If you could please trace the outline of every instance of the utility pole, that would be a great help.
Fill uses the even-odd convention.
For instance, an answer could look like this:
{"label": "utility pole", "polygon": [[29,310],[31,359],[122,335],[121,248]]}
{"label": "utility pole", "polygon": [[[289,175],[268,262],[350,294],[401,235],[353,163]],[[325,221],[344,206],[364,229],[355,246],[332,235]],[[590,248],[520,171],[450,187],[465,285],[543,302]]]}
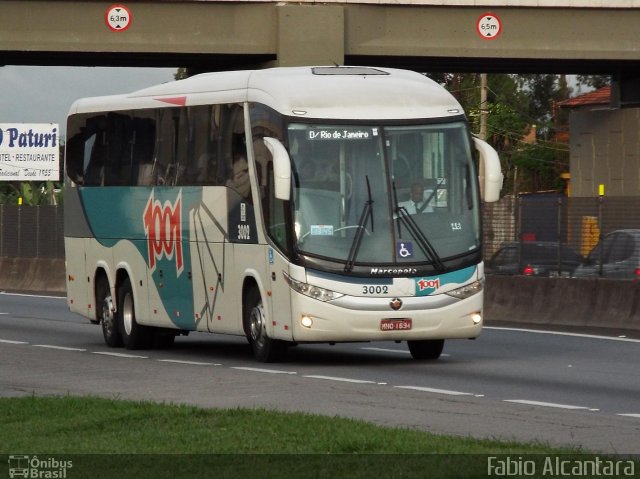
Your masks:
{"label": "utility pole", "polygon": [[487,73],[481,73],[480,76],[480,127],[479,136],[481,140],[486,141],[487,137],[487,119],[488,115],[487,102]]}

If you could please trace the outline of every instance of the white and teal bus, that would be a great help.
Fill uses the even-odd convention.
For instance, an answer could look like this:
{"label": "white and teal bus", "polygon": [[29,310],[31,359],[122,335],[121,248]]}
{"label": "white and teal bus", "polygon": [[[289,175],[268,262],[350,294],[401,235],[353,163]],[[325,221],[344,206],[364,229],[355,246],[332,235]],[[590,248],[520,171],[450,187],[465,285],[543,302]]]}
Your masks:
{"label": "white and teal bus", "polygon": [[65,239],[69,309],[102,326],[105,342],[111,347],[141,348],[170,346],[176,336],[196,331],[246,336],[258,361],[276,361],[290,344],[405,340],[414,359],[438,359],[446,339],[478,337],[482,326],[484,270],[482,260],[481,201],[497,201],[502,180],[498,156],[488,144],[472,137],[461,106],[447,91],[421,74],[401,70],[363,67],[299,67],[203,74],[124,95],[80,99],[72,105],[68,120],[66,154]]}

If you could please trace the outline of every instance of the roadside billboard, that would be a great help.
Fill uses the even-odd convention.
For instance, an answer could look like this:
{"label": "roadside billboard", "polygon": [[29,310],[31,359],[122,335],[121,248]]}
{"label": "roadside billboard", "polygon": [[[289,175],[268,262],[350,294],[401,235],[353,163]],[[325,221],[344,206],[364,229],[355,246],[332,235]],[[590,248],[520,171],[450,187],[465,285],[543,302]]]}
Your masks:
{"label": "roadside billboard", "polygon": [[59,181],[59,131],[58,124],[52,123],[0,123],[0,181]]}

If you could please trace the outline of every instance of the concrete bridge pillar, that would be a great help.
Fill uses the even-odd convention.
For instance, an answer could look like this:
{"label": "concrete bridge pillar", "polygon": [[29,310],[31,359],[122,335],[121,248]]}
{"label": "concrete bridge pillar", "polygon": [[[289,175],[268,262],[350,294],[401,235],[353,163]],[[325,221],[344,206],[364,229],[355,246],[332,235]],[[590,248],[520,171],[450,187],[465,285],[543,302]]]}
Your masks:
{"label": "concrete bridge pillar", "polygon": [[277,37],[277,60],[273,63],[278,66],[327,65],[344,65],[345,26],[344,7],[340,5],[301,4],[292,4],[288,3],[277,5],[278,32]]}

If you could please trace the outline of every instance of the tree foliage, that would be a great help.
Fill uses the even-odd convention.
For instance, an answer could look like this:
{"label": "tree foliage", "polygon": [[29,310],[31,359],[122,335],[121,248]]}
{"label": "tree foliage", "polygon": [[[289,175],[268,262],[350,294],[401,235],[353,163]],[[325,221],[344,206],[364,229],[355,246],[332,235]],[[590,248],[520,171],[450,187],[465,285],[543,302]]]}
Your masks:
{"label": "tree foliage", "polygon": [[611,75],[577,75],[577,83],[578,87],[584,86],[595,89],[598,89],[611,84]]}
{"label": "tree foliage", "polygon": [[19,204],[19,199],[22,198],[22,204],[30,206],[58,204],[62,204],[63,198],[61,183],[48,181],[46,182],[10,182],[0,183],[0,204],[11,204],[15,205]]}
{"label": "tree foliage", "polygon": [[488,76],[487,105],[480,105],[480,74],[441,74],[429,75],[435,80],[444,85],[459,101],[467,113],[472,132],[479,132],[482,108],[487,111],[487,141],[499,152],[505,177],[503,193],[562,189],[564,185],[559,174],[568,170],[569,156],[568,145],[557,138],[559,133],[567,130],[567,113],[557,108],[558,102],[571,96],[572,91],[568,84],[565,76],[548,74],[526,75],[494,74]]}

